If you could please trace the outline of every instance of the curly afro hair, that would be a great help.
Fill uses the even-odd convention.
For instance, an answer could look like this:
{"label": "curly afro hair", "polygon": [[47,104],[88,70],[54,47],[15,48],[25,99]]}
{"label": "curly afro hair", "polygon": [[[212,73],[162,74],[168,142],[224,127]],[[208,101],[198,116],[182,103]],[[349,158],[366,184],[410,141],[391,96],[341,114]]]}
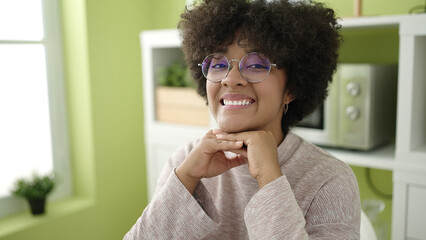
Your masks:
{"label": "curly afro hair", "polygon": [[315,110],[326,98],[328,83],[332,81],[332,77],[336,68],[341,36],[338,31],[340,26],[333,10],[324,6],[323,4],[309,1],[291,1],[283,0],[279,1],[251,0],[205,0],[190,9],[186,9],[178,26],[182,39],[182,49],[193,77],[197,84],[199,94],[206,98],[206,80],[198,64],[209,54],[216,52],[233,43],[237,33],[242,33],[239,40],[247,40],[250,46],[265,55],[280,68],[285,70],[287,78],[287,88],[295,98],[289,105],[289,109],[282,119],[282,129],[285,134],[291,127]]}

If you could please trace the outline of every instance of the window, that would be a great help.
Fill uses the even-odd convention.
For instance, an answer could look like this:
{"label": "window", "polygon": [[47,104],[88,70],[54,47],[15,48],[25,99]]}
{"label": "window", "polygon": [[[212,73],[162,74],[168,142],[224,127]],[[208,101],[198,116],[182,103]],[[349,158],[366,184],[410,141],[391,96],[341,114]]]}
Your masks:
{"label": "window", "polygon": [[49,200],[53,200],[63,198],[71,194],[71,180],[69,162],[68,142],[63,81],[60,29],[57,0],[0,0],[0,217],[26,209],[25,201],[10,195],[10,191],[16,178],[30,176],[33,172],[44,173],[54,171],[59,180],[58,184]]}

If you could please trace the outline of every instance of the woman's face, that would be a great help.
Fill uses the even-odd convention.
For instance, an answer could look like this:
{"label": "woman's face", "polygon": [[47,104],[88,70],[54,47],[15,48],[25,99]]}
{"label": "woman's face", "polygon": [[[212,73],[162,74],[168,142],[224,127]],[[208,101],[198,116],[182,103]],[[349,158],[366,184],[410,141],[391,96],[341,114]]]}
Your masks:
{"label": "woman's face", "polygon": [[[224,131],[229,133],[256,130],[262,130],[271,131],[277,139],[277,141],[281,141],[283,137],[281,126],[281,121],[283,114],[283,104],[291,102],[292,98],[285,89],[286,85],[286,75],[284,70],[272,67],[270,72],[266,79],[260,82],[252,83],[246,81],[240,74],[238,67],[238,62],[231,62],[233,67],[225,79],[216,83],[208,81],[206,84],[209,107],[220,128]],[[248,49],[240,46],[236,40],[232,45],[229,46],[224,54],[229,60],[234,59],[239,60],[249,53]],[[246,103],[240,105],[239,103]]]}

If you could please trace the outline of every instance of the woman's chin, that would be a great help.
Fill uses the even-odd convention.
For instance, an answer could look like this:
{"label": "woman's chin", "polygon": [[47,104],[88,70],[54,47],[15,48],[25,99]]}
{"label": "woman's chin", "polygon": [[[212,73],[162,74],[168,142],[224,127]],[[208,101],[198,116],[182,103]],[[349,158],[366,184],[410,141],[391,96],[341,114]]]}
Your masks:
{"label": "woman's chin", "polygon": [[219,124],[219,128],[223,131],[227,133],[237,133],[241,132],[246,131],[249,129],[245,127],[240,124],[231,123],[233,124],[226,123],[228,124]]}

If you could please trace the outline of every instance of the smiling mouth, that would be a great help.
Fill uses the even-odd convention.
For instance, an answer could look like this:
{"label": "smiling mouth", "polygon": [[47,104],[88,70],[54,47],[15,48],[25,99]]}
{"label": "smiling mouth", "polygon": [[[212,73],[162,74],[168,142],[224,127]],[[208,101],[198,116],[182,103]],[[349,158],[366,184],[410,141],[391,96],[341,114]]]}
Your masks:
{"label": "smiling mouth", "polygon": [[221,105],[226,106],[239,106],[250,105],[254,103],[254,100],[252,99],[243,99],[235,100],[227,99],[223,99],[219,102],[221,102]]}

